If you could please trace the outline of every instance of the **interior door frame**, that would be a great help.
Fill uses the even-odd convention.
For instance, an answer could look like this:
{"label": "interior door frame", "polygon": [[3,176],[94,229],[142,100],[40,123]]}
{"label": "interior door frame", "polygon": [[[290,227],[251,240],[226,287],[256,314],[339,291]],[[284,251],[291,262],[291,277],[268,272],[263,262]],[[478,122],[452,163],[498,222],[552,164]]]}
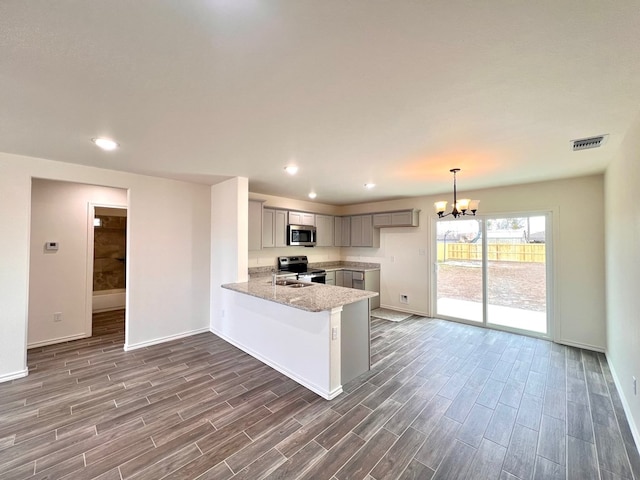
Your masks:
{"label": "interior door frame", "polygon": [[[129,230],[128,217],[128,205],[97,203],[99,202],[88,202],[87,211],[87,237],[86,278],[86,294],[85,329],[86,337],[92,337],[93,301],[93,283],[94,261],[94,226],[93,221],[95,217],[95,211],[96,207],[119,209],[123,209],[127,211],[127,239],[129,236],[128,228]],[[129,242],[127,241],[125,258],[127,263],[129,258]],[[126,302],[125,309],[128,310],[128,295],[126,295]],[[125,263],[125,269],[127,272],[127,266]]]}
{"label": "interior door frame", "polygon": [[[430,306],[430,317],[439,318],[475,326],[556,341],[560,338],[560,327],[557,323],[556,299],[557,295],[555,281],[557,269],[555,259],[558,243],[558,207],[553,207],[548,209],[493,213],[460,218],[469,220],[476,219],[482,220],[481,225],[483,247],[482,251],[483,303],[483,317],[482,322],[476,322],[469,320],[441,315],[437,314],[437,272],[438,266],[437,255],[437,223],[443,220],[436,217],[432,217],[431,239],[432,251],[436,253],[432,258]],[[486,242],[486,228],[487,220],[497,218],[522,217],[530,217],[533,216],[545,216],[546,303],[547,330],[546,334],[487,323],[487,268],[488,264]]]}

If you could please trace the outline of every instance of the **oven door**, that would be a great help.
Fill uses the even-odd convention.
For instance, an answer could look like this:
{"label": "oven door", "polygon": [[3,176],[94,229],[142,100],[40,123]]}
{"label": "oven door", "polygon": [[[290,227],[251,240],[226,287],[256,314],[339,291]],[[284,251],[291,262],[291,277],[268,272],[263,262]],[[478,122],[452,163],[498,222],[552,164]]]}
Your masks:
{"label": "oven door", "polygon": [[308,273],[300,273],[302,274],[298,274],[298,280],[306,282],[316,283],[320,283],[325,284],[326,282],[326,273],[316,273],[312,274]]}

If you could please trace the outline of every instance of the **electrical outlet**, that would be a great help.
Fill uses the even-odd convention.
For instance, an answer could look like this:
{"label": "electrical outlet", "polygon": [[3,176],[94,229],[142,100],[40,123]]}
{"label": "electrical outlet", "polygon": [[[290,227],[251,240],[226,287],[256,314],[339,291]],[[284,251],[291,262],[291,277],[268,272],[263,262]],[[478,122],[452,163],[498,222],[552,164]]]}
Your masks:
{"label": "electrical outlet", "polygon": [[57,312],[53,313],[53,322],[61,322],[62,320],[62,312]]}
{"label": "electrical outlet", "polygon": [[635,376],[632,377],[633,381],[633,389],[634,395],[637,395],[637,381]]}
{"label": "electrical outlet", "polygon": [[409,295],[401,294],[400,297],[400,303],[407,304],[409,303],[408,296]]}
{"label": "electrical outlet", "polygon": [[426,255],[426,250],[424,248],[420,248],[419,251],[419,255],[422,256]]}
{"label": "electrical outlet", "polygon": [[332,340],[337,340],[338,336],[338,327],[332,327]]}
{"label": "electrical outlet", "polygon": [[221,311],[221,318],[224,318],[225,316],[225,311],[223,308]]}
{"label": "electrical outlet", "polygon": [[393,263],[395,262],[395,256],[390,256],[390,262]]}

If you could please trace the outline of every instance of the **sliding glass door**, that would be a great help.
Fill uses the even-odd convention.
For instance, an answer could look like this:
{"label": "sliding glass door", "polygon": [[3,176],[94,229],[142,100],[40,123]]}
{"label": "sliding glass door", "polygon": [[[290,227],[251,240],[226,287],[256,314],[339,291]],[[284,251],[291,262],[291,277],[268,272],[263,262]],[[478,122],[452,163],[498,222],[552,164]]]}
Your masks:
{"label": "sliding glass door", "polygon": [[443,316],[452,317],[475,322],[483,322],[483,285],[482,254],[483,250],[482,233],[482,220],[476,218],[468,220],[438,221],[437,226],[437,234],[436,238],[437,248],[437,313]]}
{"label": "sliding glass door", "polygon": [[507,217],[488,219],[487,224],[487,291],[486,301],[487,305],[487,323],[496,326],[502,326],[544,334],[547,334],[546,266],[546,216],[528,216],[526,217]]}
{"label": "sliding glass door", "polygon": [[545,336],[549,335],[548,312],[549,231],[550,214],[502,216],[438,221],[436,231],[437,260],[436,267],[436,316],[462,320],[502,329],[520,331]]}

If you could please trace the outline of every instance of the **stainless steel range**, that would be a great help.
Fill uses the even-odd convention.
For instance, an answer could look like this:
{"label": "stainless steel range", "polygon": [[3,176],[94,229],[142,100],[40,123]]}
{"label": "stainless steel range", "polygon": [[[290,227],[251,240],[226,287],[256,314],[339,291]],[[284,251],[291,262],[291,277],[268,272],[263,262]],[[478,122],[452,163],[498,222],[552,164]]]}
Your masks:
{"label": "stainless steel range", "polygon": [[278,267],[279,273],[295,273],[298,280],[316,283],[326,283],[326,271],[321,269],[310,269],[308,266],[308,260],[307,256],[282,256],[278,258]]}

